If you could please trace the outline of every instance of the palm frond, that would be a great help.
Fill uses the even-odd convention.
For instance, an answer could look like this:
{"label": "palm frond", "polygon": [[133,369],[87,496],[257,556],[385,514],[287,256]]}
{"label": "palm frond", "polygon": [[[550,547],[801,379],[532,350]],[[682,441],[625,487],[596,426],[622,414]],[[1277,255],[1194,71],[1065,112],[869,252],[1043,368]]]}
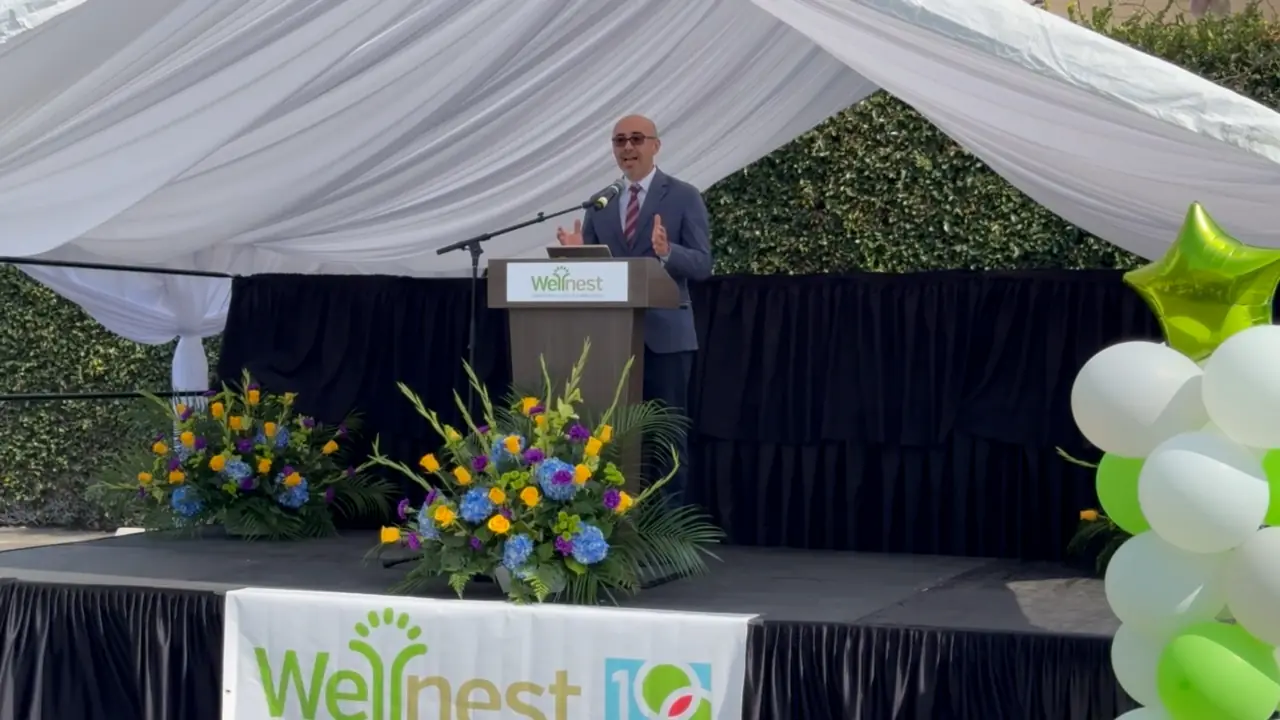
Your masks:
{"label": "palm frond", "polygon": [[724,532],[714,525],[706,514],[694,506],[668,508],[658,502],[640,503],[631,518],[629,526],[625,524],[618,528],[619,544],[624,544],[642,566],[655,567],[678,577],[688,577],[703,574],[708,571],[706,559],[720,560],[708,547],[723,542]]}

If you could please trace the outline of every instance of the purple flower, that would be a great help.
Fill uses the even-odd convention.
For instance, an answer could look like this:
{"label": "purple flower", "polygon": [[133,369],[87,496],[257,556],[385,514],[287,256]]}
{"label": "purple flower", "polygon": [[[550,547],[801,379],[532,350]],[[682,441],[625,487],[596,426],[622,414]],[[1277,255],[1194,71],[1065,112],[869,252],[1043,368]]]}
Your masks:
{"label": "purple flower", "polygon": [[479,538],[473,536],[470,539],[470,545],[473,550],[480,550],[483,548],[483,544]]}
{"label": "purple flower", "polygon": [[615,488],[609,488],[603,495],[602,501],[604,506],[610,510],[615,510],[620,503],[621,499],[620,491]]}
{"label": "purple flower", "polygon": [[201,437],[197,437],[194,442],[194,450],[199,451],[204,450],[207,446],[207,442],[205,438]]}
{"label": "purple flower", "polygon": [[411,532],[406,536],[406,543],[409,549],[415,551],[420,551],[422,547],[418,534]]}
{"label": "purple flower", "polygon": [[427,494],[425,500],[425,505],[429,506],[435,502],[439,498],[439,491],[433,488]]}
{"label": "purple flower", "polygon": [[282,468],[281,472],[282,476],[287,477],[296,471],[289,465],[287,465]]}
{"label": "purple flower", "polygon": [[571,472],[567,470],[559,470],[552,476],[552,482],[557,485],[565,485],[571,483],[573,480],[573,476]]}
{"label": "purple flower", "polygon": [[568,430],[567,435],[568,439],[573,442],[586,442],[590,437],[590,431],[580,424],[575,424]]}
{"label": "purple flower", "polygon": [[356,469],[350,465],[346,470],[346,474],[348,478],[354,478],[356,475]]}
{"label": "purple flower", "polygon": [[532,464],[538,463],[545,459],[545,454],[541,449],[534,447],[530,447],[524,453],[524,459],[527,463]]}
{"label": "purple flower", "polygon": [[185,421],[191,418],[193,412],[190,407],[185,407],[179,417],[180,421]]}
{"label": "purple flower", "polygon": [[153,438],[153,442],[161,441],[166,439],[164,433],[156,433]]}
{"label": "purple flower", "polygon": [[236,448],[239,453],[246,453],[252,451],[253,447],[253,441],[247,438],[240,438],[236,443]]}
{"label": "purple flower", "polygon": [[168,470],[173,471],[179,469],[181,466],[181,461],[176,457],[170,457],[167,464]]}
{"label": "purple flower", "polygon": [[309,417],[302,417],[301,424],[303,428],[310,429],[315,428],[316,422],[313,418]]}
{"label": "purple flower", "polygon": [[203,392],[202,395],[207,398],[211,398],[217,396],[219,391],[212,389],[210,389]]}
{"label": "purple flower", "polygon": [[506,507],[499,508],[499,513],[505,518],[509,520],[512,518],[512,513],[510,509]]}
{"label": "purple flower", "polygon": [[247,477],[240,480],[239,485],[240,489],[246,491],[254,489],[255,485],[255,481],[253,477]]}
{"label": "purple flower", "polygon": [[410,507],[410,502],[408,498],[404,498],[397,504],[397,515],[399,519],[403,521],[407,518]]}
{"label": "purple flower", "polygon": [[563,555],[567,556],[571,554],[573,550],[573,545],[572,541],[563,537],[557,537],[554,542],[556,551]]}
{"label": "purple flower", "polygon": [[138,498],[145,498],[147,495],[147,491],[145,487],[139,487],[137,494]]}
{"label": "purple flower", "polygon": [[247,385],[247,390],[251,391],[254,390],[261,390],[260,385],[256,382],[250,382],[248,386]]}
{"label": "purple flower", "polygon": [[324,496],[324,500],[326,504],[330,504],[334,501],[336,494],[336,487],[331,486],[326,489]]}
{"label": "purple flower", "polygon": [[336,434],[337,437],[341,438],[346,436],[348,432],[347,428],[344,424],[340,424],[337,429]]}
{"label": "purple flower", "polygon": [[478,472],[482,472],[486,469],[488,462],[487,456],[479,455],[472,458],[471,465],[473,469]]}
{"label": "purple flower", "polygon": [[528,414],[531,418],[532,417],[545,413],[545,408],[540,404],[531,407]]}
{"label": "purple flower", "polygon": [[486,425],[481,425],[476,428],[477,434],[483,435],[488,434],[490,428]]}

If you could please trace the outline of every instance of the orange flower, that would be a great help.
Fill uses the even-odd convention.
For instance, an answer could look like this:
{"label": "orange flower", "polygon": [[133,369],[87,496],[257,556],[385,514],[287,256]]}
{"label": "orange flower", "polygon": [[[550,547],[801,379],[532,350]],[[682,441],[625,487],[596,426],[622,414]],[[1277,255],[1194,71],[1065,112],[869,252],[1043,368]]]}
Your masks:
{"label": "orange flower", "polygon": [[514,435],[510,435],[505,438],[503,442],[504,447],[508,453],[514,455],[520,453],[520,438]]}
{"label": "orange flower", "polygon": [[401,538],[401,533],[399,529],[394,527],[382,527],[380,533],[380,542],[383,544],[391,544],[399,542]]}
{"label": "orange flower", "polygon": [[298,472],[293,472],[284,478],[283,482],[285,486],[290,487],[298,486],[302,481],[302,477]]}
{"label": "orange flower", "polygon": [[533,486],[526,486],[519,494],[521,501],[527,506],[531,508],[536,507],[540,500],[540,494],[538,489]]}
{"label": "orange flower", "polygon": [[257,470],[259,474],[266,475],[271,471],[272,465],[272,460],[268,458],[259,458],[257,461]]}
{"label": "orange flower", "polygon": [[225,408],[222,402],[213,402],[210,406],[210,415],[215,418],[221,418],[224,414]]}
{"label": "orange flower", "polygon": [[263,432],[266,438],[274,438],[277,432],[277,425],[273,422],[265,422],[263,426]]}
{"label": "orange flower", "polygon": [[176,415],[180,417],[185,414],[188,408],[185,404],[179,403],[175,405],[175,411]]}
{"label": "orange flower", "polygon": [[248,391],[247,396],[247,402],[251,405],[255,405],[259,404],[261,398],[261,394],[259,390],[254,389]]}
{"label": "orange flower", "polygon": [[592,474],[591,469],[584,464],[578,464],[574,469],[574,482],[578,485],[584,485],[590,478]]}
{"label": "orange flower", "polygon": [[235,430],[239,430],[243,429],[244,422],[242,416],[230,416],[228,421],[231,429]]}
{"label": "orange flower", "polygon": [[597,436],[602,443],[608,443],[612,440],[613,429],[610,425],[606,425],[602,426]]}
{"label": "orange flower", "polygon": [[584,450],[585,455],[589,457],[597,457],[603,445],[602,441],[594,437],[590,437],[585,445]]}
{"label": "orange flower", "polygon": [[219,454],[211,457],[209,461],[209,468],[215,472],[220,472],[226,467],[227,458],[223,455]]}
{"label": "orange flower", "polygon": [[524,397],[521,401],[521,413],[527,416],[539,403],[537,398],[531,397]]}
{"label": "orange flower", "polygon": [[469,471],[462,467],[456,467],[453,471],[454,476],[459,485],[465,486],[472,483],[472,477]]}
{"label": "orange flower", "polygon": [[506,502],[507,497],[504,491],[498,487],[494,487],[489,489],[488,496],[489,500],[496,505],[500,505]]}
{"label": "orange flower", "polygon": [[420,459],[419,464],[425,471],[432,473],[438,472],[441,466],[434,454],[426,454]]}
{"label": "orange flower", "polygon": [[151,483],[153,479],[152,473],[147,472],[141,472],[136,476],[141,485],[146,485]]}
{"label": "orange flower", "polygon": [[192,448],[195,444],[195,436],[193,432],[189,431],[185,431],[180,434],[179,439],[182,445],[187,448]]}
{"label": "orange flower", "polygon": [[156,441],[152,446],[152,451],[157,455],[163,455],[168,452],[168,448],[166,444],[161,441]]}
{"label": "orange flower", "polygon": [[330,440],[325,443],[321,450],[324,455],[330,455],[335,453],[340,448],[337,442],[333,440]]}
{"label": "orange flower", "polygon": [[624,513],[633,506],[634,502],[633,498],[629,494],[624,491],[620,491],[618,504],[614,511],[620,515]]}
{"label": "orange flower", "polygon": [[1096,510],[1090,509],[1079,512],[1080,520],[1087,522],[1093,522],[1099,520],[1099,514]]}
{"label": "orange flower", "polygon": [[488,529],[494,533],[500,535],[507,533],[511,527],[510,521],[505,517],[500,514],[495,514],[488,520],[487,525]]}
{"label": "orange flower", "polygon": [[168,482],[171,484],[180,484],[184,482],[185,478],[185,474],[179,470],[174,470],[168,473]]}

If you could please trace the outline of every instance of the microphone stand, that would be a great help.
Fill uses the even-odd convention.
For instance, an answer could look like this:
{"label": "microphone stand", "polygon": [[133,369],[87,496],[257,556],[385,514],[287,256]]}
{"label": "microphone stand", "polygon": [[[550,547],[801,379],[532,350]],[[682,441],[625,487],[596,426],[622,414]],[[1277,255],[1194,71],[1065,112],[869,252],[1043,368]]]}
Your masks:
{"label": "microphone stand", "polygon": [[[539,213],[533,218],[494,231],[488,232],[439,248],[435,254],[440,255],[466,249],[470,256],[470,298],[468,350],[468,363],[475,371],[475,358],[478,316],[478,302],[479,262],[483,252],[482,244],[491,239],[570,213],[591,208],[598,203],[593,199],[568,208],[551,213]],[[468,382],[468,407],[471,412],[475,412],[474,401],[474,390]]]}

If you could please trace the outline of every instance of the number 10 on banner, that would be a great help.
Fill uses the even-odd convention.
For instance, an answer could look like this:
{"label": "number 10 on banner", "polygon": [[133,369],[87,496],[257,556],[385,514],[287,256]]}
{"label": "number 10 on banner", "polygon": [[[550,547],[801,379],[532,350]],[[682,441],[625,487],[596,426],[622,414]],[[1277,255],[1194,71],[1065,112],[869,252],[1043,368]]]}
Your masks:
{"label": "number 10 on banner", "polygon": [[607,658],[605,662],[605,675],[607,682],[605,697],[605,720],[714,720],[715,715],[711,693],[712,666],[707,663],[661,663],[635,659]]}

